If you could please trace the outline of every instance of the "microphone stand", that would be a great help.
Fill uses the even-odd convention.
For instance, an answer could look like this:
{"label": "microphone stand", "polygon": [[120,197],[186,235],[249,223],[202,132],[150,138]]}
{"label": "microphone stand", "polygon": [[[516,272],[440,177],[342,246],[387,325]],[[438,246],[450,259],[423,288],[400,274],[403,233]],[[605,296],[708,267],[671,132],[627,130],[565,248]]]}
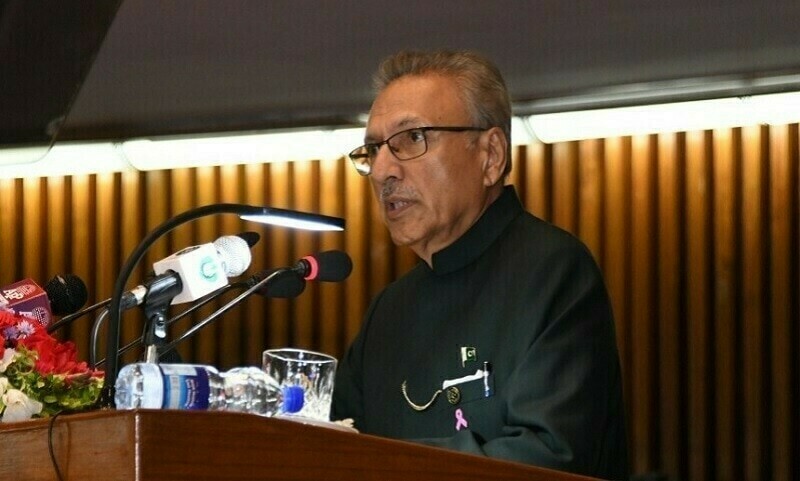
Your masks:
{"label": "microphone stand", "polygon": [[[249,285],[247,282],[237,282],[222,287],[198,301],[190,307],[186,309],[167,321],[166,324],[168,326],[189,315],[228,291],[235,288],[240,288]],[[91,359],[93,364],[96,357],[96,339],[98,335],[100,325],[103,321],[108,311],[106,308],[103,316],[98,318],[93,326]],[[119,349],[118,354],[120,356],[143,342],[145,336],[141,336]],[[106,362],[106,357],[96,362],[94,367],[102,365]]]}
{"label": "microphone stand", "polygon": [[145,356],[144,361],[150,363],[158,363],[158,346],[165,344],[167,333],[166,329],[167,325],[166,313],[173,298],[179,294],[182,289],[182,282],[175,283],[170,278],[161,283],[166,287],[162,289],[152,285],[144,299],[145,327],[143,337],[145,345]]}

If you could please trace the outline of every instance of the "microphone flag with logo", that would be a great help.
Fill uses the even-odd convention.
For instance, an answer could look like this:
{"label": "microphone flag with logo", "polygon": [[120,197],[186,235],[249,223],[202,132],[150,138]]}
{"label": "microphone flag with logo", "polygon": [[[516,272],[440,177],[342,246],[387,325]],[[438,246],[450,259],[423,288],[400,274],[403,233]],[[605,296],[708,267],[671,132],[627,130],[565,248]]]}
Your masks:
{"label": "microphone flag with logo", "polygon": [[49,300],[46,292],[35,282],[31,279],[25,279],[4,287],[0,291],[0,309],[12,311],[19,315],[36,320],[41,326],[46,327],[52,319],[52,313]]}

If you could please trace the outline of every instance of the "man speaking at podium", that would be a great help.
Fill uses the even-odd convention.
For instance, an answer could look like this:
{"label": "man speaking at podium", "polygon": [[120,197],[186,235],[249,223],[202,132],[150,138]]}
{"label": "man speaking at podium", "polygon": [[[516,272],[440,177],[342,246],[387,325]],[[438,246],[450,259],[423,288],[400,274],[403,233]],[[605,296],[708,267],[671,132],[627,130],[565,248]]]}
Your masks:
{"label": "man speaking at podium", "polygon": [[476,53],[475,52],[401,52],[383,61],[375,77],[377,94],[370,112],[364,143],[349,154],[358,172],[369,178],[394,243],[410,247],[423,261],[380,293],[368,308],[361,331],[341,362],[335,385],[332,419],[352,418],[362,432],[604,478],[627,478],[627,456],[620,370],[610,303],[599,269],[585,246],[573,236],[525,212],[513,186],[503,186],[511,167],[509,96],[498,68]]}

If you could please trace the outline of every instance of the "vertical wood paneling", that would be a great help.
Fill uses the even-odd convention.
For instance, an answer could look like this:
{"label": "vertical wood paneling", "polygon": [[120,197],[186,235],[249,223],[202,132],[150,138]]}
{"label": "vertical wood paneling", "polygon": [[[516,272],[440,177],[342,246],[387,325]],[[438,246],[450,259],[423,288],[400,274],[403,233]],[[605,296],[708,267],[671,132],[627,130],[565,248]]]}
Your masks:
{"label": "vertical wood paneling", "polygon": [[0,280],[2,286],[6,286],[20,279],[22,264],[18,261],[20,254],[18,239],[21,234],[20,226],[23,218],[21,202],[18,198],[18,185],[21,185],[21,180],[9,179],[0,179],[0,255]]}
{"label": "vertical wood paneling", "polygon": [[792,414],[796,414],[800,404],[791,402],[793,377],[792,348],[797,346],[799,340],[793,336],[797,322],[797,312],[792,313],[792,307],[797,304],[792,299],[792,283],[796,281],[796,273],[792,272],[798,252],[796,207],[797,191],[797,162],[792,163],[788,154],[791,146],[796,160],[796,126],[780,126],[771,129],[770,146],[771,186],[770,207],[770,241],[771,263],[770,295],[772,325],[771,330],[771,364],[772,454],[770,462],[772,480],[791,480],[790,465],[798,455],[797,447],[790,449],[792,438]]}
{"label": "vertical wood paneling", "polygon": [[[291,163],[295,176],[295,185],[299,187],[294,190],[294,207],[298,210],[306,212],[318,212],[317,201],[319,194],[319,179],[318,172],[310,161],[300,161]],[[314,299],[318,294],[318,282],[308,282],[304,294],[304,298],[313,302],[303,302],[296,303],[295,320],[292,324],[293,334],[293,345],[304,348],[311,348],[313,343],[315,317],[312,307]],[[295,257],[300,257],[315,253],[318,249],[316,240],[318,236],[299,231],[294,234]]]}
{"label": "vertical wood paneling", "polygon": [[[273,301],[268,303],[268,314],[266,319],[268,335],[266,347],[282,347],[292,345],[290,339],[291,303],[282,301]],[[287,162],[269,163],[269,179],[268,186],[269,194],[266,205],[279,208],[291,208],[290,199],[293,177],[290,177],[291,171]],[[267,266],[274,267],[283,266],[294,261],[295,253],[292,249],[289,229],[269,229],[269,234],[266,240],[270,247]]]}
{"label": "vertical wood paneling", "polygon": [[[630,220],[629,188],[630,184],[630,144],[627,138],[608,139],[605,143],[605,174],[606,183],[604,204],[606,209],[604,218],[606,222],[603,259],[604,263],[600,266],[603,270],[617,325],[616,331],[620,357],[623,373],[623,385],[625,389],[625,402],[629,412],[638,408],[631,402],[630,335],[629,298]],[[636,454],[634,450],[630,458],[634,469],[640,469],[636,464]]]}
{"label": "vertical wood paneling", "polygon": [[[122,266],[141,240],[149,231],[146,224],[147,214],[146,208],[147,190],[146,174],[134,172],[126,172],[121,174],[122,194],[121,209],[122,227],[120,256],[118,265]],[[121,345],[131,342],[141,336],[143,323],[142,316],[136,311],[124,313],[120,331],[122,340]],[[152,268],[144,262],[140,262],[132,274],[134,284],[141,281]],[[132,362],[139,357],[140,350],[134,350],[123,359],[127,362]],[[100,351],[105,353],[105,347]]]}
{"label": "vertical wood paneling", "polygon": [[22,266],[26,276],[35,279],[41,285],[47,281],[42,262],[47,256],[47,245],[43,227],[46,221],[45,210],[43,203],[45,179],[35,178],[30,178],[23,181],[23,197],[25,216],[22,229],[23,235]]}
{"label": "vertical wood paneling", "polygon": [[736,389],[738,324],[736,314],[739,310],[738,305],[738,234],[735,218],[737,210],[738,188],[739,132],[726,129],[713,132],[713,181],[714,185],[712,214],[714,243],[713,254],[714,271],[713,276],[714,313],[713,326],[715,334],[714,349],[715,353],[714,414],[716,418],[715,427],[715,463],[718,479],[734,480],[740,471],[736,449],[737,437],[736,426],[728,421],[735,418],[737,414]]}
{"label": "vertical wood paneling", "polygon": [[[655,172],[650,137],[638,136],[632,138],[631,167],[631,201],[633,206],[631,216],[631,285],[636,287],[631,289],[630,334],[632,346],[655,345],[655,331],[658,320],[656,316],[652,261],[655,250],[654,222],[655,218],[652,177]],[[657,438],[656,395],[653,373],[656,363],[657,349],[632,349],[630,371],[632,403],[635,407],[630,414],[632,437],[638,440],[633,465],[639,470],[654,465]]]}
{"label": "vertical wood paneling", "polygon": [[[220,365],[222,355],[217,348],[217,341],[219,337],[219,333],[224,327],[221,322],[215,322],[195,335],[195,360],[215,365]],[[212,204],[219,201],[219,192],[220,186],[218,174],[219,169],[212,167],[202,167],[194,169],[195,181],[198,187],[196,191],[196,205],[203,205]],[[201,243],[214,241],[219,236],[219,216],[200,218],[192,224],[197,228],[197,236]],[[217,308],[217,303],[211,303],[196,311],[199,319],[205,318],[212,314]],[[167,192],[162,192],[162,196],[166,197]],[[168,219],[168,214],[161,218]]]}
{"label": "vertical wood paneling", "polygon": [[44,269],[49,280],[54,275],[70,273],[71,271],[66,264],[68,254],[70,247],[66,233],[69,223],[67,204],[63,201],[67,196],[65,190],[65,179],[61,177],[47,178],[46,191],[46,213],[45,220],[46,230],[52,233],[45,238],[47,257],[47,264]]}
{"label": "vertical wood paneling", "polygon": [[658,154],[657,193],[654,197],[658,207],[656,234],[658,247],[656,267],[658,274],[658,374],[654,376],[658,383],[659,414],[660,424],[659,434],[661,462],[654,466],[661,472],[670,473],[680,479],[686,479],[685,461],[686,449],[685,436],[686,422],[682,384],[685,380],[685,319],[682,308],[682,273],[683,257],[681,248],[683,235],[682,222],[683,191],[684,171],[682,135],[659,135]]}
{"label": "vertical wood paneling", "polygon": [[554,196],[553,207],[553,222],[568,231],[577,234],[577,210],[578,206],[576,202],[578,185],[578,142],[572,142],[554,145],[553,172],[553,192]]}
{"label": "vertical wood paneling", "polygon": [[550,145],[535,144],[525,148],[525,157],[520,159],[525,165],[527,176],[523,181],[522,200],[531,213],[541,218],[549,221],[552,217],[550,200],[551,196],[551,156],[546,155],[551,149]]}
{"label": "vertical wood paneling", "polygon": [[[111,242],[110,239],[120,239],[119,218],[119,196],[120,192],[117,174],[105,174],[96,176],[97,190],[95,196],[97,200],[94,204],[96,219],[96,224],[93,230],[93,239],[95,247],[91,252],[90,267],[94,272],[95,289],[92,290],[94,297],[90,302],[94,303],[112,297],[113,289],[121,263],[119,263],[120,251],[120,242]],[[85,321],[87,335],[86,339],[91,339],[91,328],[95,321],[91,318]],[[105,358],[105,350],[97,352],[98,358]],[[104,265],[106,268],[97,268]]]}
{"label": "vertical wood paneling", "polygon": [[[510,176],[528,210],[576,234],[588,245],[604,272],[615,315],[628,417],[630,455],[634,475],[661,473],[671,480],[800,479],[798,455],[800,388],[800,279],[800,174],[798,167],[798,125],[602,139],[551,145],[534,144],[514,150],[516,169]],[[259,364],[261,351],[270,347],[303,346],[341,357],[358,330],[371,297],[419,261],[410,249],[394,247],[382,220],[367,178],[360,177],[344,158],[331,161],[308,161],[27,180],[0,180],[0,279],[4,285],[28,276],[43,283],[56,273],[75,273],[87,282],[93,303],[109,296],[120,266],[147,233],[170,217],[194,207],[218,202],[237,202],[318,212],[347,218],[345,233],[306,233],[245,223],[231,215],[208,217],[180,227],[153,246],[131,276],[128,288],[143,281],[153,262],[181,248],[251,229],[262,234],[247,275],[291,264],[300,256],[321,250],[344,249],[355,263],[352,275],[342,284],[311,285],[295,300],[252,297],[179,348],[185,361],[213,363],[224,369],[237,365]],[[86,358],[91,318],[78,320],[61,334],[75,341]],[[124,344],[141,335],[143,313],[136,309],[125,313],[121,333]],[[171,329],[174,338],[232,297],[227,295]],[[129,363],[142,352],[138,350],[123,359]],[[171,309],[174,316],[187,306]]]}
{"label": "vertical wood paneling", "polygon": [[367,234],[370,229],[370,204],[373,200],[371,194],[368,180],[357,173],[351,168],[346,171],[345,180],[345,191],[348,195],[344,213],[347,223],[347,231],[345,235],[345,250],[351,257],[354,265],[352,274],[348,280],[349,290],[346,304],[345,323],[345,341],[354,340],[362,321],[365,310],[370,300],[369,294],[370,290],[370,262],[369,255],[371,240]]}
{"label": "vertical wood paneling", "polygon": [[[217,348],[219,352],[219,365],[224,368],[241,364],[242,354],[246,351],[244,337],[249,333],[244,329],[246,325],[244,321],[250,299],[232,309],[215,322],[220,343]],[[228,203],[242,203],[245,190],[242,175],[243,169],[236,165],[227,165],[219,168],[220,183],[219,202]],[[213,238],[214,240],[221,235],[234,235],[245,231],[244,222],[235,215],[227,214],[219,216],[219,231]],[[226,297],[216,303],[216,307],[220,308],[230,299]],[[245,277],[241,276],[232,278],[229,282],[233,283]],[[229,298],[242,292],[237,289]]]}
{"label": "vertical wood paneling", "polygon": [[[344,317],[345,313],[344,300],[350,282],[346,280],[341,283],[323,283],[319,287],[319,300],[317,312],[318,320],[318,350],[327,353],[341,353],[345,348],[344,329]],[[345,163],[344,159],[320,161],[320,190],[318,211],[335,216],[344,216],[345,206],[344,195]],[[344,250],[344,236],[339,233],[326,233],[321,236],[319,251]],[[345,231],[349,231],[348,225]]]}
{"label": "vertical wood paneling", "polygon": [[687,261],[685,272],[687,279],[688,363],[688,397],[689,401],[688,432],[689,453],[693,453],[689,460],[689,476],[691,480],[702,481],[710,478],[709,461],[712,426],[709,416],[710,408],[708,401],[710,393],[709,379],[712,373],[709,363],[709,355],[711,351],[711,339],[710,325],[711,313],[709,285],[710,243],[709,234],[709,205],[711,182],[709,177],[708,136],[706,132],[688,132],[687,137],[686,187],[687,195],[687,229],[686,233]]}
{"label": "vertical wood paneling", "polygon": [[528,175],[528,164],[525,162],[528,146],[517,146],[512,148],[511,157],[512,155],[512,169],[508,174],[504,183],[506,185],[515,185],[520,196],[524,199],[526,194],[525,180]]}
{"label": "vertical wood paneling", "polygon": [[604,183],[603,168],[603,143],[599,140],[580,141],[579,148],[580,161],[578,167],[578,225],[577,229],[580,237],[592,253],[598,263],[602,263],[603,243],[603,215],[604,211],[603,198],[603,187]]}
{"label": "vertical wood paneling", "polygon": [[[186,168],[172,170],[169,181],[171,194],[169,198],[170,203],[169,211],[175,214],[187,211],[195,206],[196,184],[193,180],[193,170]],[[196,237],[192,224],[190,224],[176,229],[170,233],[170,248],[169,252],[173,252],[177,249],[195,244]],[[171,324],[169,331],[171,338],[176,338],[192,326],[194,317],[186,316]],[[184,342],[179,345],[177,351],[182,359],[194,359],[196,356],[192,349],[193,343]],[[207,242],[208,238],[202,241]]]}
{"label": "vertical wood paneling", "polygon": [[[267,300],[260,295],[255,294],[247,302],[243,322],[244,354],[242,362],[248,365],[260,366],[262,361],[262,353],[267,347],[266,339],[267,325],[269,318],[267,310]],[[267,205],[265,166],[258,164],[249,164],[244,166],[243,202],[249,205]],[[266,238],[266,234],[260,226],[248,224],[244,230],[258,232],[262,237],[252,250],[252,267],[250,273],[260,272],[268,268],[267,256],[270,240]]]}
{"label": "vertical wood paneling", "polygon": [[[84,280],[90,293],[97,292],[96,276],[98,268],[94,261],[95,239],[94,235],[96,227],[94,218],[96,201],[95,180],[94,176],[81,175],[71,177],[72,187],[72,207],[71,211],[73,220],[72,239],[72,244],[75,248],[72,257],[72,264],[73,272]],[[91,327],[91,323],[84,322],[72,325],[69,334],[81,353],[88,353]]]}
{"label": "vertical wood paneling", "polygon": [[764,161],[765,127],[747,127],[743,129],[742,192],[742,290],[743,294],[742,305],[742,337],[740,342],[742,358],[742,382],[743,392],[742,433],[744,458],[743,479],[752,480],[766,479],[761,472],[766,465],[764,456],[767,433],[765,404],[768,398],[765,377],[766,366],[765,353],[769,352],[765,344],[767,329],[768,314],[766,298],[768,294],[766,283],[769,254],[766,243],[766,197],[768,193],[768,164]]}

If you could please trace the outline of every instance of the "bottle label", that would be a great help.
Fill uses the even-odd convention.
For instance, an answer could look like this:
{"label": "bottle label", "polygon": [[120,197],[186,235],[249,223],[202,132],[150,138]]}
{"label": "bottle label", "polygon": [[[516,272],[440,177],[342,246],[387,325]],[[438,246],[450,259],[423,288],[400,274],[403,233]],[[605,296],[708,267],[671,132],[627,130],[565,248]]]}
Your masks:
{"label": "bottle label", "polygon": [[210,387],[208,371],[201,366],[183,365],[165,365],[160,365],[163,374],[164,392],[163,407],[169,409],[196,410],[207,410],[209,406]]}

